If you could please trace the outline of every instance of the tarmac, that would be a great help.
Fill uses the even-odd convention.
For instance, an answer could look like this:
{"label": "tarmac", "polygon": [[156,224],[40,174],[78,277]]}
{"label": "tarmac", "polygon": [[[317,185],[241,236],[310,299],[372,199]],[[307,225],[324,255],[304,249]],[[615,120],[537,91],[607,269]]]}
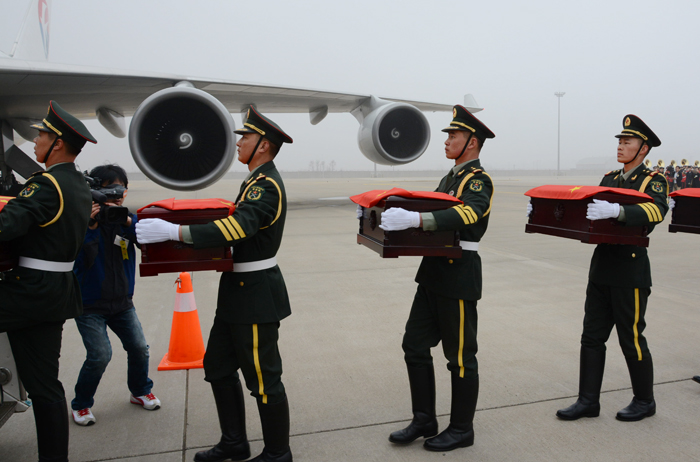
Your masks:
{"label": "tarmac", "polygon": [[[698,249],[698,235],[667,233],[671,215],[651,234],[650,255],[653,279],[645,332],[654,360],[657,415],[634,423],[616,421],[615,414],[633,398],[629,377],[614,331],[610,337],[600,416],[571,422],[557,420],[554,412],[574,402],[578,390],[579,348],[587,274],[594,246],[569,239],[525,233],[527,189],[544,184],[597,185],[601,177],[523,177],[494,176],[495,192],[489,228],[479,247],[483,265],[484,296],[479,302],[479,365],[481,389],[474,425],[476,438],[472,447],[441,454],[424,451],[421,440],[402,447],[387,442],[389,433],[406,425],[411,417],[409,386],[400,342],[416,287],[414,279],[420,258],[383,259],[355,241],[358,225],[349,196],[376,189],[434,190],[438,177],[325,179],[291,179],[286,182],[289,207],[284,238],[278,257],[290,295],[293,314],[281,322],[280,346],[291,417],[291,448],[296,461],[565,461],[645,461],[700,460],[700,386],[690,379],[700,371],[697,349],[700,329]],[[126,380],[126,354],[112,333],[113,357],[97,392],[92,410],[98,422],[89,428],[70,424],[70,461],[190,462],[196,452],[218,443],[220,434],[214,401],[202,369],[158,372],[156,367],[168,350],[177,273],[138,278],[134,302],[151,350],[150,376],[163,408],[151,412],[130,404]],[[29,411],[14,415],[0,430],[0,461],[36,461],[37,451],[33,414]],[[224,179],[205,190],[185,193],[166,190],[146,180],[131,181],[126,204],[133,210],[159,199],[219,197],[234,200],[241,180]],[[74,322],[68,319],[64,328],[60,374],[69,403],[86,352]],[[213,321],[219,275],[212,271],[193,273],[194,292],[205,344]],[[449,423],[450,381],[440,346],[434,349],[437,381],[437,408],[441,430]],[[253,456],[263,450],[262,435],[254,399],[246,394],[247,428]]]}

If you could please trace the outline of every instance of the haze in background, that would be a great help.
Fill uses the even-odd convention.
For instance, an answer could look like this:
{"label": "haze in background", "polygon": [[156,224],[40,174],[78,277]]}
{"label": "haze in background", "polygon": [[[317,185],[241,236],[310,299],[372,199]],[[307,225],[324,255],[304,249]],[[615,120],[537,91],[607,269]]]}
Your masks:
{"label": "haze in background", "polygon": [[[52,62],[218,78],[454,104],[462,102],[464,93],[471,93],[485,110],[476,115],[497,134],[486,143],[481,162],[489,169],[557,169],[557,91],[567,92],[561,101],[561,169],[571,169],[586,162],[600,162],[614,168],[616,145],[624,114],[639,115],[658,134],[664,144],[650,153],[651,162],[700,158],[694,139],[697,123],[700,28],[700,2],[671,0],[561,2],[552,0],[475,2],[471,1],[269,1],[265,2],[164,0],[103,2],[91,0],[52,0],[50,56]],[[356,142],[358,124],[350,114],[331,114],[317,126],[310,126],[308,115],[271,115],[294,139],[293,145],[285,145],[276,162],[282,171],[307,171],[314,168],[341,170],[373,170],[374,164],[362,156]],[[87,169],[109,160],[137,172],[126,139],[113,138],[93,120],[87,124],[100,143],[79,157],[80,168]],[[444,158],[442,129],[451,119],[450,113],[428,113],[432,143],[421,159],[401,167],[378,166],[379,170],[447,170],[452,163]],[[236,161],[231,171],[247,170]],[[238,127],[241,123],[240,115],[233,115]],[[30,153],[29,143],[21,147]]]}

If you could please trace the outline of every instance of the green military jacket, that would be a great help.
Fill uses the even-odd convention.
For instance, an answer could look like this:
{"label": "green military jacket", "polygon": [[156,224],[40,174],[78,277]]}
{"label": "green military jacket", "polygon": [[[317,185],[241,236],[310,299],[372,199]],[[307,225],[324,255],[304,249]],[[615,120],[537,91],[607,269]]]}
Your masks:
{"label": "green military jacket", "polygon": [[[253,262],[276,257],[283,235],[287,206],[286,194],[282,179],[273,162],[268,162],[258,169],[255,176],[242,184],[236,202],[237,206],[233,214],[227,218],[200,225],[190,225],[190,230],[195,248],[233,246],[233,258],[236,263]],[[276,322],[290,315],[291,311],[285,283],[278,265],[268,269],[250,272],[223,272],[220,281],[216,315],[227,322],[242,324],[250,324]]]}
{"label": "green military jacket", "polygon": [[[90,217],[92,200],[90,191],[83,176],[72,163],[62,163],[52,167],[46,172],[37,174],[28,180],[25,187],[13,200],[9,201],[0,213],[0,241],[9,241],[20,256],[56,262],[71,262],[75,260],[82,245]],[[0,298],[5,308],[35,320],[58,321],[82,315],[82,301],[78,282],[73,272],[53,272],[19,267],[5,273],[4,281],[0,281]]]}
{"label": "green military jacket", "polygon": [[[459,230],[461,240],[472,242],[479,242],[487,229],[492,204],[494,188],[491,178],[482,168],[478,160],[470,163],[455,176],[447,175],[441,181],[436,191],[450,194],[461,199],[464,203],[445,210],[432,212],[436,222],[438,231],[449,230]],[[462,258],[454,259],[443,257],[424,257],[419,268],[415,281],[423,286],[448,298],[468,300],[480,300],[482,290],[482,276],[481,259],[476,251],[462,250]]]}
{"label": "green military jacket", "polygon": [[[589,274],[589,280],[594,283],[627,288],[647,288],[652,286],[650,264],[647,252],[647,248],[629,245],[619,245],[601,244],[596,247],[591,262]],[[667,203],[668,185],[664,175],[647,169],[642,166],[619,186],[621,170],[614,170],[605,175],[599,186],[617,187],[636,190],[646,193],[653,199],[653,203],[647,203],[635,205],[621,205],[626,218],[625,226],[646,226],[650,234],[656,225],[661,222],[669,208]]]}

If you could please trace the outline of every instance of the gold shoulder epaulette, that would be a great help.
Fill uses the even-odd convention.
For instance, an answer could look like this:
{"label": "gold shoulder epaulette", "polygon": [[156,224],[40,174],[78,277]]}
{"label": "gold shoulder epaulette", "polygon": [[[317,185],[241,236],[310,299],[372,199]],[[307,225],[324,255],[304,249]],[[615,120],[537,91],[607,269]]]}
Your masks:
{"label": "gold shoulder epaulette", "polygon": [[621,171],[619,170],[613,170],[611,171],[610,171],[603,176],[607,176],[612,175],[614,174],[617,174]]}

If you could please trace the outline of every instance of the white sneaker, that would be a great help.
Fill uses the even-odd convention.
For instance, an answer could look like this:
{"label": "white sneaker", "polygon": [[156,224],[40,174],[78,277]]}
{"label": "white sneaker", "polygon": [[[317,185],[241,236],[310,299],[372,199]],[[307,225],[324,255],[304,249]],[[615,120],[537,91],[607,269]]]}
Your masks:
{"label": "white sneaker", "polygon": [[135,404],[141,405],[144,409],[149,410],[156,410],[160,408],[161,404],[160,400],[152,393],[143,396],[135,397],[132,395],[130,395],[130,403]]}
{"label": "white sneaker", "polygon": [[81,410],[72,410],[72,414],[74,422],[79,425],[84,426],[89,426],[95,424],[96,420],[89,407]]}

